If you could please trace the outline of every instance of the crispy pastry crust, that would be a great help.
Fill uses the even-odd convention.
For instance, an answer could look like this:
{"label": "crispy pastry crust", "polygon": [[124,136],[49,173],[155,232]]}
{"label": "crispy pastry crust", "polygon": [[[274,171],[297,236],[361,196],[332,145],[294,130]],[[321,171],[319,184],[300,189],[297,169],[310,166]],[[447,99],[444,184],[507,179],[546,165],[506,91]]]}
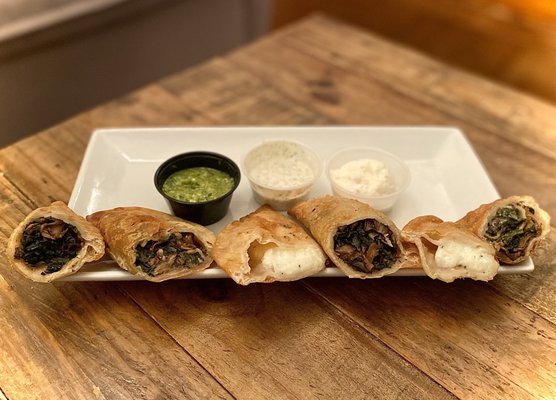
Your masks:
{"label": "crispy pastry crust", "polygon": [[497,210],[514,203],[521,203],[534,209],[535,219],[541,228],[541,234],[537,237],[531,240],[525,251],[524,256],[513,261],[506,258],[498,260],[505,264],[516,264],[525,260],[534,250],[538,243],[542,241],[548,234],[550,230],[550,216],[544,210],[540,208],[538,204],[532,196],[511,196],[506,198],[500,199],[487,204],[482,205],[476,209],[467,213],[464,217],[457,221],[457,224],[462,225],[477,235],[482,239],[487,240],[485,234],[489,221],[496,214]]}
{"label": "crispy pastry crust", "polygon": [[[287,212],[301,222],[311,233],[334,264],[350,278],[376,278],[396,272],[399,268],[415,266],[414,259],[410,261],[401,241],[400,232],[393,222],[384,214],[374,209],[368,205],[352,199],[335,196],[326,196],[306,201],[298,204]],[[365,219],[373,219],[385,225],[392,231],[395,244],[399,251],[399,258],[392,267],[367,273],[356,270],[336,255],[334,248],[334,237],[338,228]]]}
{"label": "crispy pastry crust", "polygon": [[[104,255],[105,249],[104,241],[98,229],[84,218],[76,214],[61,201],[57,201],[48,206],[39,208],[31,212],[15,229],[12,233],[8,241],[6,252],[7,257],[11,265],[19,272],[31,280],[38,282],[49,282],[75,273],[87,262],[98,260]],[[35,220],[48,217],[56,218],[68,224],[75,226],[77,230],[83,239],[83,246],[76,256],[65,264],[59,271],[48,274],[40,275],[44,268],[34,268],[28,265],[25,261],[15,258],[15,253],[21,242],[24,231],[28,224]]]}
{"label": "crispy pastry crust", "polygon": [[[489,281],[496,275],[499,266],[495,259],[495,250],[491,245],[481,239],[476,235],[463,227],[452,222],[443,222],[439,217],[428,215],[414,218],[403,228],[401,232],[404,245],[408,248],[413,247],[417,249],[421,263],[422,268],[429,277],[447,282],[452,282],[458,278],[471,278],[475,280]],[[492,260],[491,266],[484,271],[476,271],[464,267],[447,269],[438,267],[435,259],[435,255],[438,247],[446,243],[447,241],[471,248],[479,250]]]}
{"label": "crispy pastry crust", "polygon": [[[326,258],[319,245],[306,233],[302,227],[284,215],[274,210],[269,205],[264,205],[255,211],[231,223],[222,230],[217,236],[215,245],[213,249],[213,256],[218,265],[237,283],[244,285],[255,282],[291,281],[304,278],[320,271],[325,267],[324,262]],[[301,270],[291,275],[279,277],[269,271],[262,275],[255,274],[250,268],[248,250],[254,244],[259,245],[273,244],[281,248],[294,249],[313,248],[322,255],[322,267],[315,270]]]}
{"label": "crispy pastry crust", "polygon": [[[215,238],[214,234],[208,229],[202,226],[159,211],[140,207],[121,207],[109,210],[100,211],[88,216],[88,220],[98,227],[107,245],[108,252],[121,268],[150,281],[157,282],[189,275],[208,268],[212,262],[211,251]],[[208,254],[204,261],[198,265],[191,268],[174,270],[170,272],[158,275],[153,277],[144,272],[135,264],[136,258],[136,246],[141,243],[145,243],[151,240],[163,240],[173,233],[179,232],[192,232],[206,248]]]}

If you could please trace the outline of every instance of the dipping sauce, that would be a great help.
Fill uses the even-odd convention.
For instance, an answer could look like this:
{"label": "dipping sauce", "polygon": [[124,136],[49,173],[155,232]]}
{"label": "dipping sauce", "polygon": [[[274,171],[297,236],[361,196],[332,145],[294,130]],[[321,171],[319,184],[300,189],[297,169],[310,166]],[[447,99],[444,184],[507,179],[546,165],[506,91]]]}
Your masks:
{"label": "dipping sauce", "polygon": [[307,196],[311,188],[321,171],[321,163],[317,156],[307,147],[294,141],[282,140],[272,140],[263,143],[250,151],[244,159],[244,170],[249,180],[256,201],[262,204],[269,204],[275,209],[281,211],[287,210]]}
{"label": "dipping sauce", "polygon": [[394,180],[389,171],[382,162],[372,159],[361,159],[348,162],[336,169],[330,170],[330,177],[336,184],[353,193],[358,195],[379,196],[388,195],[396,191]]}
{"label": "dipping sauce", "polygon": [[310,161],[302,148],[295,143],[285,142],[279,142],[269,143],[252,153],[251,158],[250,178],[256,182],[267,187],[282,189],[302,186],[310,184],[315,178],[315,174],[311,166]]}
{"label": "dipping sauce", "polygon": [[208,167],[194,167],[178,171],[169,176],[164,183],[161,190],[167,195],[177,200],[187,202],[204,202],[216,199],[228,193],[234,187],[234,179],[228,174],[222,171]]}

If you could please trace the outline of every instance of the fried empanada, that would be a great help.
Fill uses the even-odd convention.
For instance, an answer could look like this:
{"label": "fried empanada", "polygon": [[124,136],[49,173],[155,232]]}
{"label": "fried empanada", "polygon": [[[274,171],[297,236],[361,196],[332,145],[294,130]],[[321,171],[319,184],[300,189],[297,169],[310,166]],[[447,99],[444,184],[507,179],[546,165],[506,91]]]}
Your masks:
{"label": "fried empanada", "polygon": [[465,228],[452,222],[444,222],[439,218],[430,215],[418,217],[412,220],[403,228],[401,232],[405,247],[409,249],[412,244],[416,247],[419,253],[422,268],[429,277],[447,282],[451,282],[458,278],[470,278],[485,281],[491,280],[498,272],[499,264],[495,257],[495,251],[493,247]]}
{"label": "fried empanada", "polygon": [[297,204],[288,213],[299,220],[311,233],[334,264],[350,278],[375,278],[393,273],[403,266],[408,261],[401,241],[399,229],[395,225],[386,215],[366,204],[353,199],[335,196],[325,196]]}
{"label": "fried empanada", "polygon": [[18,271],[28,278],[38,282],[49,282],[75,273],[87,262],[98,260],[104,255],[105,247],[103,239],[98,229],[82,217],[76,214],[61,201],[57,201],[48,206],[39,208],[33,211],[15,228],[8,241],[6,252],[7,257],[11,265]]}
{"label": "fried empanada", "polygon": [[255,282],[292,281],[310,276],[322,270],[325,266],[326,257],[319,245],[306,233],[302,227],[284,215],[266,205],[261,207],[254,212],[228,225],[218,234],[213,251],[214,258],[218,265],[236,282],[243,285]]}
{"label": "fried empanada", "polygon": [[183,277],[202,270],[210,266],[212,259],[210,255],[215,236],[210,230],[202,226],[159,211],[140,207],[122,207],[114,209],[96,212],[86,218],[98,227],[107,245],[107,250],[121,268],[150,281],[158,282],[174,278]]}
{"label": "fried empanada", "polygon": [[461,219],[457,223],[467,228],[494,246],[497,259],[504,264],[516,264],[526,259],[531,253],[539,242],[548,235],[550,228],[550,217],[545,211],[541,209],[535,200],[529,196],[513,196],[497,200],[491,203],[483,205],[467,214]]}

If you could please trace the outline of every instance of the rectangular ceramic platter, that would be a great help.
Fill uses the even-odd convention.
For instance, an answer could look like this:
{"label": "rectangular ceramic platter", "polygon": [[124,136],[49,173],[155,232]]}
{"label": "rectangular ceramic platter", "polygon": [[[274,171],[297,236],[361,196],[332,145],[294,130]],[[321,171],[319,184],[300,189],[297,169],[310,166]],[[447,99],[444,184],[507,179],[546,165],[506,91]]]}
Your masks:
{"label": "rectangular ceramic platter", "polygon": [[[324,163],[338,150],[349,147],[371,146],[381,148],[395,154],[407,162],[411,172],[411,183],[388,216],[401,228],[412,218],[420,215],[433,214],[445,220],[456,220],[481,204],[493,201],[499,196],[482,165],[460,130],[447,127],[362,127],[329,126],[325,127],[223,127],[103,129],[94,132],[88,146],[69,203],[70,208],[81,215],[121,206],[142,206],[168,212],[170,208],[154,187],[153,178],[155,171],[162,162],[179,153],[202,150],[214,151],[228,156],[241,166],[242,158],[248,150],[266,140],[279,138],[296,140],[309,146],[319,155]],[[230,208],[224,219],[208,227],[217,234],[228,223],[253,211],[259,206],[254,199],[247,180],[244,176],[233,197]],[[110,260],[89,264],[65,281],[101,281],[134,280],[138,278],[122,270]],[[325,174],[319,177],[310,194],[309,198],[330,194],[330,187]],[[529,259],[522,264],[510,267],[500,266],[499,274],[520,273],[534,270],[533,262]],[[219,267],[213,267],[188,277],[188,279],[228,277]],[[399,270],[391,276],[421,276],[425,273],[420,269]],[[316,277],[340,277],[345,276],[336,268],[326,268]]]}

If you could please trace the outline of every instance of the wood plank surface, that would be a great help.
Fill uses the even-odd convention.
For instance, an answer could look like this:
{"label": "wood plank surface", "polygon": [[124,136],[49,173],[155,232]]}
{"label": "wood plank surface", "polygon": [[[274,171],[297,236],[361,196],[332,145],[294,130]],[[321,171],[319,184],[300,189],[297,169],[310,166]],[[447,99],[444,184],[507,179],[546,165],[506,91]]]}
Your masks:
{"label": "wood plank surface", "polygon": [[124,284],[124,289],[168,332],[236,397],[253,399],[270,398],[349,398],[410,399],[431,397],[444,399],[453,398],[448,392],[378,340],[347,320],[335,309],[295,283],[241,287],[229,280],[195,282],[173,282],[157,285]]}
{"label": "wood plank surface", "polygon": [[[556,348],[554,338],[555,328],[553,324],[524,308],[520,304],[495,293],[486,285],[473,282],[459,282],[449,285],[424,279],[401,282],[396,279],[388,279],[384,282],[363,283],[359,282],[335,282],[323,279],[312,279],[306,284],[349,315],[358,323],[460,398],[504,399],[509,398],[553,398],[556,394],[556,378],[554,374],[554,361],[556,357]],[[362,307],[371,303],[373,307]]]}
{"label": "wood plank surface", "polygon": [[556,64],[556,2],[543,0],[524,1],[516,0],[465,0],[456,2],[449,0],[392,0],[385,2],[378,0],[282,0],[275,2],[273,13],[273,27],[281,27],[317,10],[347,22],[353,23],[381,36],[416,49],[445,62],[480,74],[494,80],[545,98],[553,104],[556,100],[556,81],[552,77]]}
{"label": "wood plank surface", "polygon": [[[308,103],[312,102],[317,110],[333,116],[335,120],[347,123],[365,123],[372,124],[405,122],[410,123],[463,124],[474,132],[479,131],[476,137],[489,137],[491,146],[480,147],[488,151],[493,151],[498,163],[512,166],[511,173],[523,171],[523,165],[516,165],[515,154],[516,144],[510,144],[505,154],[495,147],[500,138],[487,135],[489,131],[480,121],[470,125],[461,112],[454,117],[452,112],[445,113],[446,99],[439,99],[440,106],[423,110],[416,105],[414,100],[409,95],[398,96],[403,86],[385,91],[381,82],[375,83],[350,74],[352,70],[331,67],[331,63],[318,61],[311,56],[284,46],[276,47],[276,36],[273,42],[264,40],[227,57],[244,68],[247,68],[259,77],[268,80],[278,75],[280,84],[276,90],[285,91],[296,100]],[[536,395],[523,389],[519,384],[507,379],[505,373],[489,367],[489,363],[480,360],[473,362],[475,349],[462,348],[455,359],[472,360],[453,367],[452,373],[445,377],[435,376],[437,380],[444,379],[443,384],[450,388],[460,388],[459,396],[474,398],[504,398],[509,394],[523,398]],[[525,142],[522,151],[531,154],[533,160],[522,158],[524,165],[545,158],[544,167],[540,172],[537,165],[527,168],[528,175],[518,174],[523,176],[516,186],[516,174],[512,175],[512,182],[505,185],[513,190],[505,195],[515,192],[532,193],[518,186],[530,184],[532,175],[536,178],[534,186],[539,189],[538,183],[551,179],[551,171],[555,164],[553,158],[526,147],[531,142]],[[486,370],[492,373],[480,377],[484,380],[500,382],[499,387],[489,385],[481,386],[465,378],[471,376],[480,376],[480,372]],[[520,363],[522,354],[510,354],[506,361],[506,366],[515,367]],[[420,325],[430,337],[431,331],[427,320],[419,321],[413,319],[410,323]],[[454,359],[445,359],[429,371],[433,373],[438,367],[451,368]],[[212,67],[220,69],[222,75],[233,74],[233,69],[214,62]],[[471,88],[484,84],[481,80],[465,75]],[[433,343],[445,349],[450,347],[450,339],[439,339]],[[525,312],[520,322],[525,324],[535,314]],[[421,368],[420,362],[425,362],[423,368],[430,362],[417,355],[414,362]],[[507,182],[508,171],[501,171],[499,178],[500,182]],[[456,296],[467,294],[467,288],[461,289],[462,294],[450,287]],[[321,77],[320,84],[309,81],[311,76]],[[329,46],[321,39],[322,48],[335,49],[339,46]],[[388,105],[372,107],[373,101],[377,102],[384,101]],[[508,295],[519,295],[523,293],[520,287],[514,292],[509,291]],[[553,371],[553,365],[545,360],[545,368]],[[538,287],[544,287],[547,280],[538,280]],[[387,344],[401,351],[395,343],[387,341]],[[327,290],[320,290],[325,298],[329,297]],[[537,347],[534,341],[528,346],[532,350]],[[424,332],[415,332],[414,341]],[[541,137],[543,133],[540,129],[533,132]],[[488,318],[496,318],[497,312],[492,312]],[[406,111],[401,118],[395,111]],[[451,104],[455,104],[456,95],[452,95]],[[554,331],[554,326],[548,322],[549,330]],[[315,90],[321,90],[324,95],[320,94],[315,95]],[[505,95],[512,101],[512,92]],[[544,272],[545,268],[538,268],[536,272]],[[530,333],[534,338],[535,331],[533,327]],[[554,116],[554,109],[547,108]],[[189,87],[183,81],[181,87]],[[487,288],[487,293],[496,296]],[[548,372],[547,376],[550,380],[552,375]],[[501,162],[501,152],[505,159]],[[345,292],[350,292],[348,288],[344,287]],[[382,90],[379,97],[375,94]],[[472,116],[479,113],[469,112]],[[305,39],[307,35],[298,35]],[[497,116],[488,116],[491,120]],[[279,33],[279,38],[286,33]],[[452,93],[447,88],[445,93]],[[187,94],[181,98],[187,99]],[[496,88],[503,93],[503,89]],[[552,286],[549,281],[547,287]],[[503,386],[506,390],[500,391]],[[354,87],[359,89],[356,93]]]}
{"label": "wood plank surface", "polygon": [[[351,27],[326,18],[314,17],[311,24],[295,25],[276,34],[274,39],[288,41],[288,47],[293,47],[306,54],[370,80],[377,80],[384,85],[420,103],[445,112],[450,115],[487,129],[491,133],[533,148],[538,152],[552,155],[556,154],[556,123],[553,106],[522,94],[459,70],[448,68],[443,64],[428,58],[418,53],[369,35],[365,30],[356,30]],[[238,54],[246,55],[245,51]]]}
{"label": "wood plank surface", "polygon": [[[0,324],[4,333],[0,336],[0,388],[9,399],[82,398],[176,398],[183,395],[189,398],[230,398],[229,394],[149,316],[145,313],[115,285],[108,283],[70,283],[38,284],[24,279],[8,266],[3,255],[0,265]],[[21,197],[21,193],[5,178],[0,176],[0,210],[3,222],[0,237],[0,251],[4,254],[7,235],[24,216],[34,208],[28,206],[35,201]],[[56,188],[51,182],[44,184]]]}
{"label": "wood plank surface", "polygon": [[[530,274],[498,277],[491,283],[461,282],[446,284],[423,278],[388,278],[366,282],[344,279],[309,279],[296,283],[240,287],[229,281],[178,281],[156,284],[142,282],[33,284],[10,270],[3,255],[0,259],[0,321],[13,334],[1,336],[0,388],[6,397],[167,398],[461,398],[474,399],[556,397],[556,313],[555,236],[554,232],[535,257],[537,268]],[[68,200],[91,130],[107,126],[359,124],[439,124],[460,126],[477,151],[501,194],[526,193],[534,195],[553,216],[556,212],[554,169],[556,165],[556,109],[536,100],[444,66],[335,21],[316,16],[233,53],[175,75],[0,151],[0,249],[15,225],[32,209],[56,199]],[[395,68],[387,68],[388,52]]]}

